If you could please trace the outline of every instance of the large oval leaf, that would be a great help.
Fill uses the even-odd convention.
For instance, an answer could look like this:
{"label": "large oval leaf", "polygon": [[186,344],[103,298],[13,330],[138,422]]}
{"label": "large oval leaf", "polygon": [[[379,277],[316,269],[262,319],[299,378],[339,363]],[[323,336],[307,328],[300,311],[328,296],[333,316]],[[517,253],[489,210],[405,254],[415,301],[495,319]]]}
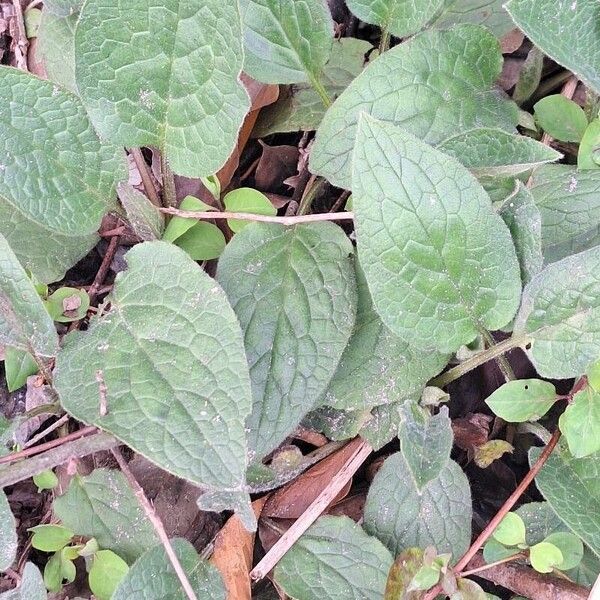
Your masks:
{"label": "large oval leaf", "polygon": [[274,574],[275,580],[290,597],[300,600],[320,600],[338,598],[349,600],[379,600],[383,597],[388,573],[393,561],[391,554],[383,544],[375,538],[367,535],[361,527],[346,516],[323,516],[316,521],[289,550],[276,567]]}
{"label": "large oval leaf", "polygon": [[66,492],[54,500],[53,510],[62,523],[77,535],[95,538],[101,548],[111,550],[131,564],[144,552],[159,542],[156,534],[124,477],[118,470],[95,469],[89,476],[74,476]]}
{"label": "large oval leaf", "polygon": [[280,444],[321,397],[335,370],[352,331],[356,307],[356,287],[352,261],[352,245],[342,230],[332,223],[320,223],[287,228],[280,225],[253,223],[238,233],[228,245],[219,261],[217,275],[242,325],[252,384],[254,403],[252,413],[247,422],[250,448],[256,458],[261,458]]}
{"label": "large oval leaf", "polygon": [[137,245],[127,254],[128,270],[118,276],[111,301],[112,309],[107,315],[92,322],[88,332],[68,335],[56,361],[55,382],[63,407],[76,418],[110,432],[167,471],[210,489],[240,490],[244,486],[246,462],[244,422],[252,403],[247,365],[239,324],[218,284],[202,271],[182,250],[168,243],[155,241]]}
{"label": "large oval leaf", "polygon": [[506,9],[519,28],[547,55],[579,76],[594,89],[596,93],[600,93],[600,50],[597,24],[600,17],[600,6],[596,0],[510,0],[506,5]]}
{"label": "large oval leaf", "polygon": [[538,372],[543,378],[566,379],[583,374],[589,364],[600,356],[600,253],[596,247],[549,265],[528,283],[523,292],[521,307],[515,321],[514,333],[532,339],[527,352]]}
{"label": "large oval leaf", "polygon": [[427,143],[436,144],[452,135],[478,127],[498,127],[510,131],[514,130],[518,117],[516,105],[490,88],[501,72],[502,58],[498,42],[492,34],[477,26],[463,25],[447,31],[428,31],[400,44],[371,63],[346,89],[327,112],[320,126],[310,158],[311,171],[327,177],[332,184],[351,189],[351,156],[355,140],[357,123],[361,112],[366,112],[376,118],[398,124]]}
{"label": "large oval leaf", "polygon": [[[135,563],[121,581],[112,596],[112,600],[184,600],[188,597],[183,590],[180,582],[167,556],[163,546],[156,546],[141,556]],[[174,550],[183,568],[198,599],[207,600],[225,600],[226,594],[222,578],[216,568],[209,563],[199,558],[195,549],[187,540],[176,538],[171,541]]]}
{"label": "large oval leaf", "polygon": [[0,344],[41,356],[50,357],[54,356],[58,347],[58,337],[54,324],[33,284],[20,264],[4,237],[0,233]]}
{"label": "large oval leaf", "polygon": [[383,321],[393,332],[420,348],[451,352],[472,341],[482,329],[499,329],[510,321],[517,309],[521,290],[519,267],[509,231],[500,217],[493,211],[490,199],[477,181],[462,165],[399,128],[364,115],[359,123],[353,162],[353,200],[359,257],[377,310]]}
{"label": "large oval leaf", "polygon": [[318,81],[330,54],[333,40],[333,22],[325,0],[240,0],[244,29],[245,57],[244,70],[255,79],[268,83],[292,83]]}
{"label": "large oval leaf", "polygon": [[425,354],[391,332],[382,322],[373,305],[364,275],[356,260],[356,273],[358,288],[358,300],[356,322],[354,330],[324,397],[324,403],[332,407],[345,410],[370,409],[374,407],[403,400],[412,395],[419,395],[428,380],[441,371],[448,361],[449,355],[433,351]]}
{"label": "large oval leaf", "polygon": [[[581,458],[574,458],[564,443],[560,443],[550,456],[536,478],[536,484],[543,495],[559,518],[593,550],[600,557],[600,452]],[[541,452],[541,448],[533,448],[530,452],[530,463],[534,464]]]}
{"label": "large oval leaf", "polygon": [[51,281],[59,278],[96,243],[97,237],[91,234],[97,230],[103,216],[114,203],[116,183],[126,176],[123,152],[115,146],[100,142],[79,100],[58,86],[16,69],[0,67],[0,203],[0,232],[5,236],[24,267],[32,271],[39,280]]}
{"label": "large oval leaf", "polygon": [[531,193],[540,212],[542,220],[542,250],[546,262],[553,262],[600,244],[600,177],[592,170],[577,170],[575,166],[562,165],[546,165],[536,169],[531,179]]}
{"label": "large oval leaf", "polygon": [[37,567],[32,562],[27,562],[24,568],[21,581],[18,587],[0,594],[0,600],[47,600],[47,594],[42,575]]}
{"label": "large oval leaf", "polygon": [[237,3],[217,0],[165,0],[157,4],[149,0],[108,0],[103,2],[88,1],[82,9],[75,33],[77,87],[97,129],[104,136],[126,146],[155,145],[165,152],[172,169],[182,175],[197,177],[213,174],[224,164],[234,146],[241,123],[249,107],[249,98],[239,79],[243,60],[241,23]]}
{"label": "large oval leaf", "polygon": [[364,526],[367,532],[377,537],[396,555],[410,547],[426,548],[432,544],[439,553],[452,552],[455,562],[470,545],[472,512],[469,482],[461,469],[454,461],[449,461],[442,469],[437,477],[431,480],[419,491],[407,462],[401,453],[396,453],[386,460],[372,482],[365,505]]}
{"label": "large oval leaf", "polygon": [[470,23],[482,25],[494,33],[497,37],[501,37],[515,27],[503,5],[506,0],[445,0],[443,9],[433,23],[436,27],[441,29],[449,27],[459,23]]}

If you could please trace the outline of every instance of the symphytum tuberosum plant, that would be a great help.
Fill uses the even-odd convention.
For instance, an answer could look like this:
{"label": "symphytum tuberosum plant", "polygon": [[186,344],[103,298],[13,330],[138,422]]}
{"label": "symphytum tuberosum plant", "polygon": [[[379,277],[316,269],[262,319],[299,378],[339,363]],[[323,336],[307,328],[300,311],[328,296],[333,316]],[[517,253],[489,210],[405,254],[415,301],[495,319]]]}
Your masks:
{"label": "symphytum tuberosum plant", "polygon": [[0,333],[8,394],[2,396],[0,476],[0,599],[39,600],[59,594],[105,600],[292,598],[299,600],[480,599],[513,593],[535,600],[585,598],[600,571],[600,38],[600,4],[590,0],[291,0],[6,0],[0,4]]}

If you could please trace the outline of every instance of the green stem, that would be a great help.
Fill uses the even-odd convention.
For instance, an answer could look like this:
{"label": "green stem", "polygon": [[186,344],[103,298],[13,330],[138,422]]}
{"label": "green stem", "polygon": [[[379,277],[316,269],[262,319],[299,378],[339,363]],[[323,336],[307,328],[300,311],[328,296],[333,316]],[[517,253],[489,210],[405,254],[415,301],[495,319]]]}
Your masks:
{"label": "green stem", "polygon": [[304,194],[301,199],[297,213],[300,216],[305,215],[309,213],[313,202],[316,195],[322,187],[325,182],[323,178],[312,176],[308,183]]}
{"label": "green stem", "polygon": [[469,372],[491,360],[500,356],[506,352],[517,347],[527,344],[531,339],[526,336],[519,336],[509,338],[466,360],[430,381],[430,385],[442,388]]}
{"label": "green stem", "polygon": [[386,28],[382,29],[379,47],[379,54],[381,55],[389,49],[391,37],[389,30]]}
{"label": "green stem", "polygon": [[160,157],[163,186],[163,207],[176,207],[176,193],[174,175],[169,166],[166,158],[162,152]]}
{"label": "green stem", "polygon": [[[505,356],[501,355],[496,358],[497,363],[506,381],[512,381],[516,379],[514,372],[509,362]],[[495,346],[496,342],[490,332],[483,327],[480,332],[488,347],[491,348]]]}
{"label": "green stem", "polygon": [[327,91],[318,77],[312,76],[309,76],[311,84],[316,92],[319,96],[325,107],[328,108],[332,105],[332,101]]}

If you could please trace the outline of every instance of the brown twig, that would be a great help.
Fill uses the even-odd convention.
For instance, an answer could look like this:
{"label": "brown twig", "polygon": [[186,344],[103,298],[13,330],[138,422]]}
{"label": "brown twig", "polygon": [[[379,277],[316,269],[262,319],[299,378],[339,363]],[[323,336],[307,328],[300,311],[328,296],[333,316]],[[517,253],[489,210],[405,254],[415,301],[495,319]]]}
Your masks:
{"label": "brown twig", "polygon": [[[561,433],[559,429],[556,429],[549,442],[544,449],[535,463],[514,491],[504,503],[500,509],[472,544],[468,550],[457,563],[453,569],[455,573],[459,573],[464,570],[467,565],[489,538],[502,520],[513,507],[532,482],[543,466],[556,446],[560,438]],[[423,600],[433,600],[441,590],[441,587],[438,585],[433,588],[424,596]]]}
{"label": "brown twig", "polygon": [[351,220],[355,217],[352,212],[328,213],[323,213],[306,215],[290,216],[286,217],[282,216],[273,216],[253,214],[249,213],[208,211],[204,212],[188,211],[168,207],[160,208],[161,212],[185,218],[204,219],[236,219],[250,221],[277,223],[284,225],[295,225],[301,223],[306,223],[322,221]]}
{"label": "brown twig", "polygon": [[39,433],[34,436],[24,444],[23,448],[27,448],[32,446],[49,434],[64,424],[70,419],[70,415],[66,414],[59,419]]}
{"label": "brown twig", "polygon": [[65,444],[66,443],[88,435],[97,431],[96,427],[88,426],[77,431],[60,438],[35,446],[30,447],[8,455],[0,457],[0,464],[10,463],[24,458],[38,454]]}
{"label": "brown twig", "polygon": [[120,236],[112,236],[100,266],[88,293],[90,300],[90,304],[94,303],[98,294],[99,289],[103,284],[113,259],[119,246],[120,240]]}
{"label": "brown twig", "polygon": [[27,52],[29,44],[25,27],[22,8],[20,0],[12,0],[12,5],[15,13],[16,35],[14,40],[15,44],[15,55],[16,65],[20,70],[28,71],[27,58]]}
{"label": "brown twig", "polygon": [[371,453],[373,449],[368,442],[356,438],[350,443],[355,445],[354,451],[338,472],[305,511],[282,536],[250,573],[251,578],[255,580],[261,580],[270,572],[289,549],[321,514],[344,487]]}
{"label": "brown twig", "polygon": [[0,488],[11,485],[64,463],[71,459],[85,456],[109,449],[122,443],[112,436],[103,432],[98,433],[64,443],[66,437],[60,439],[62,445],[53,448],[44,453],[16,463],[0,467]]}
{"label": "brown twig", "polygon": [[131,471],[126,461],[121,452],[118,448],[113,448],[112,453],[146,515],[153,526],[161,542],[186,595],[189,600],[198,600],[196,595],[180,562],[172,546],[163,524],[151,503],[146,496],[142,488]]}
{"label": "brown twig", "polygon": [[154,205],[158,207],[162,206],[157,190],[155,186],[147,163],[144,158],[140,148],[131,148],[129,151],[134,160],[140,174],[143,186],[147,196]]}
{"label": "brown twig", "polygon": [[[585,600],[592,597],[589,590],[566,579],[539,573],[525,565],[507,562],[478,572],[477,576],[506,588],[517,594],[533,600]],[[484,566],[485,562],[481,553],[477,553],[468,564],[470,571],[476,571]]]}

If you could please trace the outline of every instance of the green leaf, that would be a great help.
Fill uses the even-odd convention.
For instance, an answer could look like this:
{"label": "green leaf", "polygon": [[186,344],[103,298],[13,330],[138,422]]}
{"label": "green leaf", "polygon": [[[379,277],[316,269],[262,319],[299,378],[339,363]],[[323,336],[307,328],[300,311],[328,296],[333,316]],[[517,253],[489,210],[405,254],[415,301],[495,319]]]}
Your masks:
{"label": "green leaf", "polygon": [[590,249],[549,265],[528,283],[523,291],[522,304],[515,321],[514,335],[525,335],[532,341],[528,346],[527,353],[540,376],[558,379],[568,379],[582,374],[590,363],[600,355],[600,254],[597,249]]}
{"label": "green leaf", "polygon": [[226,245],[226,241],[223,233],[215,224],[202,221],[198,221],[174,242],[179,247],[185,251],[193,260],[208,260],[218,258],[224,250]]}
{"label": "green leaf", "polygon": [[402,402],[392,403],[393,404],[383,405],[373,408],[368,419],[363,422],[359,432],[362,438],[366,440],[373,446],[374,450],[378,450],[393,439],[398,436],[401,422],[401,416]]}
{"label": "green leaf", "polygon": [[[549,535],[555,532],[565,532],[569,529],[558,517],[547,502],[531,502],[520,507],[517,511],[525,522],[527,531],[526,538],[529,546],[544,540]],[[593,585],[600,571],[600,559],[585,545],[583,558],[575,569],[567,571],[567,575],[579,584],[590,587]]]}
{"label": "green leaf", "polygon": [[525,543],[526,535],[525,525],[522,519],[516,512],[508,512],[493,532],[493,536],[497,541],[506,546],[516,546]]}
{"label": "green leaf", "polygon": [[4,237],[0,233],[0,343],[24,351],[34,353],[40,356],[51,357],[55,355],[58,347],[58,336],[53,321],[46,311],[42,302],[31,281]]}
{"label": "green leaf", "polygon": [[600,119],[594,119],[587,127],[584,133],[579,146],[577,163],[580,170],[585,170],[589,169],[594,170],[600,169]]}
{"label": "green leaf", "polygon": [[482,328],[499,329],[509,322],[517,309],[521,288],[518,263],[508,228],[492,208],[491,201],[478,182],[462,165],[397,127],[377,121],[365,115],[360,121],[353,163],[353,203],[359,259],[364,269],[375,307],[384,323],[395,333],[423,350],[435,349],[441,352],[452,352],[474,340]]}
{"label": "green leaf", "polygon": [[84,0],[44,0],[44,9],[54,14],[61,16],[65,16],[74,14],[80,9],[84,2]]}
{"label": "green leaf", "polygon": [[192,177],[211,175],[223,166],[235,144],[242,121],[249,108],[249,98],[239,79],[243,59],[241,26],[237,3],[214,0],[182,4],[177,0],[164,0],[158,7],[149,0],[108,0],[104,2],[86,2],[81,11],[75,34],[77,86],[91,119],[101,135],[127,147],[154,146],[164,152],[174,173]]}
{"label": "green leaf", "polygon": [[70,16],[60,17],[47,10],[43,10],[38,37],[38,51],[50,80],[62,86],[72,92],[76,93],[75,72],[75,47],[74,36],[78,15],[74,14]]}
{"label": "green leaf", "polygon": [[558,140],[566,142],[580,142],[587,127],[587,118],[582,108],[572,100],[571,100],[560,94],[545,97],[534,105],[534,114],[537,124],[547,133]]}
{"label": "green leaf", "polygon": [[415,0],[408,2],[404,0],[348,0],[347,5],[351,12],[362,21],[370,24],[379,26],[383,31],[388,32],[398,37],[406,37],[419,31],[435,16],[443,5],[445,0]]}
{"label": "green leaf", "polygon": [[600,392],[600,360],[598,360],[593,362],[587,367],[586,372],[588,383],[595,391]]}
{"label": "green leaf", "polygon": [[0,594],[0,600],[47,600],[47,595],[46,590],[42,576],[38,568],[32,562],[27,562],[24,568],[20,584],[17,588]]}
{"label": "green leaf", "polygon": [[157,241],[138,244],[126,254],[129,269],[117,277],[111,301],[111,312],[91,323],[87,332],[69,334],[57,359],[54,382],[64,408],[76,418],[108,431],[165,470],[206,488],[239,491],[243,489],[246,460],[244,421],[250,410],[251,395],[247,367],[239,324],[220,287],[181,250],[168,243]]}
{"label": "green leaf", "polygon": [[532,46],[528,53],[527,57],[523,63],[519,74],[519,78],[515,86],[512,96],[513,100],[519,105],[523,104],[531,97],[538,87],[540,83],[542,74],[544,54],[537,46]]}
{"label": "green leaf", "polygon": [[[312,85],[305,83],[299,83],[287,88],[281,88],[279,98],[277,102],[261,110],[256,124],[253,130],[253,136],[261,138],[273,133],[303,130],[313,130],[317,129],[326,111],[323,101]],[[325,66],[321,77],[321,81],[329,97],[333,99],[340,95],[363,69],[367,53],[374,48],[368,41],[352,38],[341,38],[333,42],[330,58]]]}
{"label": "green leaf", "polygon": [[275,568],[274,579],[282,587],[286,594],[298,600],[322,600],[326,598],[343,598],[349,600],[375,600],[383,597],[388,573],[394,559],[381,542],[365,533],[362,528],[346,516],[323,516],[318,519],[284,556]]}
{"label": "green leaf", "polygon": [[483,549],[483,557],[485,562],[489,564],[516,555],[521,551],[517,548],[508,548],[492,537],[486,543]]}
{"label": "green leaf", "polygon": [[[187,598],[164,550],[163,546],[159,545],[149,550],[138,559],[121,581],[110,600],[179,600],[183,600]],[[192,587],[199,599],[225,600],[226,594],[222,579],[217,569],[204,560],[200,559],[193,546],[187,540],[175,538],[171,542],[174,550],[189,580]]]}
{"label": "green leaf", "polygon": [[5,352],[5,361],[4,361],[6,381],[9,393],[25,386],[28,377],[37,373],[39,369],[38,365],[30,353],[25,351],[16,349],[11,347],[6,347]]}
{"label": "green leaf", "polygon": [[552,383],[536,379],[526,379],[507,382],[497,389],[487,398],[486,403],[496,415],[509,422],[520,422],[539,419],[550,409],[557,400],[556,389]]}
{"label": "green leaf", "polygon": [[452,460],[443,468],[438,477],[430,481],[419,491],[408,464],[401,453],[396,453],[387,459],[376,475],[369,490],[364,511],[364,527],[367,532],[377,537],[396,555],[410,547],[420,547],[435,546],[438,552],[450,552],[457,558],[469,547],[471,536],[471,498],[468,480],[459,466]]}
{"label": "green leaf", "polygon": [[396,123],[426,143],[436,144],[452,135],[479,127],[499,127],[513,132],[518,119],[517,106],[491,89],[501,70],[502,58],[497,40],[487,30],[471,25],[463,25],[447,31],[427,31],[395,47],[371,63],[346,89],[327,112],[320,126],[310,158],[311,171],[325,177],[334,185],[351,189],[351,159],[360,113],[366,112],[377,119]]}
{"label": "green leaf", "polygon": [[600,244],[600,178],[592,171],[578,171],[575,167],[567,165],[546,165],[537,169],[532,177],[530,190],[541,214],[542,220],[542,246],[545,262],[553,262],[575,253]]}
{"label": "green leaf", "polygon": [[433,24],[437,28],[444,29],[459,23],[471,23],[484,26],[491,31],[499,38],[514,28],[514,25],[509,16],[504,9],[503,5],[506,0],[445,0],[445,7]]}
{"label": "green leaf", "polygon": [[541,214],[528,188],[518,180],[516,192],[507,198],[497,210],[509,229],[511,234],[519,262],[522,282],[526,283],[542,269],[543,264],[542,241],[542,231]]}
{"label": "green leaf", "polygon": [[488,467],[495,461],[502,457],[506,453],[511,453],[515,450],[511,444],[504,440],[498,439],[488,441],[484,445],[474,447],[473,455],[473,459],[476,465],[481,468],[484,469]]}
{"label": "green leaf", "polygon": [[364,275],[356,260],[355,266],[358,294],[356,322],[352,336],[343,353],[336,371],[324,397],[324,403],[335,408],[348,410],[367,409],[404,400],[409,396],[420,393],[428,380],[440,372],[447,363],[450,356],[437,352],[425,352],[419,351],[387,329],[375,311]]}
{"label": "green leaf", "polygon": [[443,152],[451,156],[460,162],[466,167],[477,177],[514,176],[545,163],[559,160],[563,156],[559,152],[526,136],[512,134],[500,129],[488,128],[479,128],[456,135],[443,141],[438,147]]}
{"label": "green leaf", "polygon": [[54,292],[44,301],[44,305],[50,316],[55,322],[66,323],[79,320],[85,317],[90,304],[88,293],[81,289],[69,287],[61,287]]}
{"label": "green leaf", "polygon": [[74,535],[73,531],[61,525],[48,524],[46,525],[38,525],[27,530],[34,533],[31,542],[33,547],[44,552],[55,552],[60,550],[69,543]]}
{"label": "green leaf", "polygon": [[431,416],[428,410],[422,408],[412,401],[408,400],[404,405],[402,411],[402,419],[399,430],[399,435],[401,450],[418,490],[422,490],[427,483],[438,477],[449,461],[453,442],[453,434],[447,407],[442,407],[436,415]]}
{"label": "green leaf", "polygon": [[244,69],[251,77],[266,83],[293,83],[318,80],[321,72],[329,57],[333,39],[333,22],[325,0],[240,0],[242,19],[244,26],[244,40],[245,56]]}
{"label": "green leaf", "polygon": [[394,562],[389,572],[384,596],[384,600],[419,600],[419,594],[416,592],[409,592],[408,590],[413,578],[423,563],[423,550],[419,548],[409,548],[401,552]]}
{"label": "green leaf", "polygon": [[276,224],[253,223],[234,236],[219,260],[217,275],[242,326],[252,385],[254,402],[252,413],[247,422],[249,446],[254,460],[260,459],[279,445],[321,398],[334,372],[351,334],[355,318],[356,292],[351,243],[340,228],[330,223],[318,223],[287,228]]}
{"label": "green leaf", "polygon": [[114,551],[129,563],[133,563],[141,554],[157,543],[156,535],[152,526],[146,518],[137,500],[120,471],[98,468],[87,476],[76,475],[72,478],[66,493],[54,499],[53,508],[54,512],[64,525],[70,528],[78,535],[96,539],[101,548]]}
{"label": "green leaf", "polygon": [[561,552],[557,547],[550,543],[546,542],[540,542],[529,549],[529,559],[532,566],[535,570],[541,573],[549,573],[563,561],[563,557]]}
{"label": "green leaf", "polygon": [[600,92],[600,51],[597,44],[598,36],[596,26],[598,15],[598,6],[595,0],[533,0],[509,0],[505,6],[510,15],[519,28],[547,55],[570,70],[594,89],[597,93]]}
{"label": "green leaf", "polygon": [[[174,216],[169,221],[161,238],[166,241],[174,242],[197,224],[198,220],[194,218],[188,218]],[[188,195],[180,202],[179,210],[202,212],[210,211],[216,209],[193,196]]]}
{"label": "green leaf", "polygon": [[488,595],[476,582],[462,577],[457,577],[457,591],[450,596],[450,600],[489,600]]}
{"label": "green leaf", "polygon": [[63,578],[63,571],[62,566],[61,555],[58,551],[50,557],[45,566],[44,570],[43,579],[45,587],[51,592],[54,593],[60,592],[62,588]]}
{"label": "green leaf", "polygon": [[0,70],[0,202],[0,232],[5,236],[24,268],[29,269],[39,280],[47,282],[57,279],[93,246],[97,238],[93,233],[98,229],[103,216],[114,203],[116,182],[125,176],[123,152],[115,146],[100,142],[79,100],[58,86],[20,70],[2,66]]}
{"label": "green leaf", "polygon": [[48,490],[53,489],[57,487],[59,482],[58,478],[54,472],[50,469],[40,472],[32,478],[34,483],[37,487],[39,492],[43,490]]}
{"label": "green leaf", "polygon": [[129,184],[121,183],[118,187],[118,193],[120,201],[124,208],[129,222],[135,234],[143,241],[151,241],[161,238],[164,228],[164,218],[155,205],[143,194]]}
{"label": "green leaf", "polygon": [[588,386],[580,392],[576,393],[559,420],[559,426],[567,441],[571,454],[578,459],[600,450],[600,393]]}
{"label": "green leaf", "polygon": [[[257,190],[250,188],[238,188],[226,194],[223,201],[226,210],[232,212],[239,212],[256,214],[261,215],[275,216],[278,212],[271,202],[264,194]],[[231,230],[236,233],[249,224],[251,222],[237,219],[228,219],[228,224]]]}
{"label": "green leaf", "polygon": [[13,563],[16,557],[18,542],[16,528],[16,523],[6,496],[3,490],[0,490],[0,571],[6,571]]}
{"label": "green leaf", "polygon": [[125,577],[129,570],[127,563],[115,553],[109,550],[102,550],[97,552],[94,556],[91,568],[89,572],[89,585],[92,592],[97,600],[111,600],[114,592],[123,578]]}
{"label": "green leaf", "polygon": [[410,584],[409,589],[411,590],[427,590],[437,584],[440,578],[440,569],[430,565],[424,565],[416,572]]}
{"label": "green leaf", "polygon": [[551,544],[559,549],[563,558],[562,562],[556,565],[559,570],[567,570],[575,568],[581,562],[584,552],[583,542],[575,534],[568,532],[556,532],[547,536],[544,541]]}
{"label": "green leaf", "polygon": [[[550,456],[536,478],[536,485],[554,511],[567,526],[571,530],[582,539],[596,555],[600,557],[600,452],[581,458],[574,458],[563,443],[560,443]],[[529,454],[530,464],[534,464],[541,452],[541,448],[532,448]]]}

